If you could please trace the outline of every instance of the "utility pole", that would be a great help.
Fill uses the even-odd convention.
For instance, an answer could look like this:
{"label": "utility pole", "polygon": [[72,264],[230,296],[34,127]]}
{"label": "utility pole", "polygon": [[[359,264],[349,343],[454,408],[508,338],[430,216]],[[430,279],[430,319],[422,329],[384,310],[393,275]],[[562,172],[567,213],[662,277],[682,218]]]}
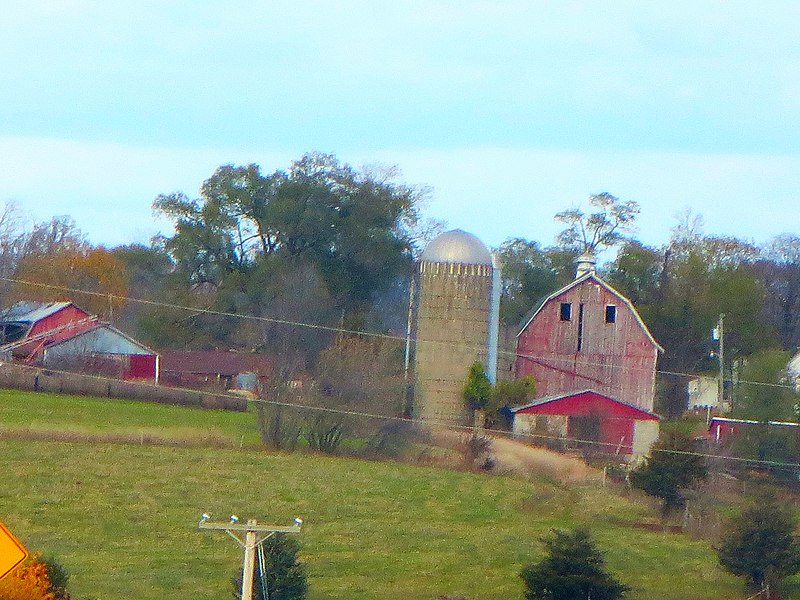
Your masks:
{"label": "utility pole", "polygon": [[718,322],[714,332],[718,342],[719,375],[718,382],[718,406],[721,411],[724,399],[724,320],[725,314],[720,314]]}
{"label": "utility pole", "polygon": [[224,531],[240,545],[244,550],[241,600],[251,600],[253,588],[253,574],[255,562],[255,554],[258,547],[267,539],[276,533],[299,533],[303,522],[301,518],[295,518],[294,525],[289,526],[259,525],[255,519],[249,519],[246,524],[240,524],[237,517],[231,515],[230,522],[209,522],[210,516],[204,513],[198,525],[199,529]]}

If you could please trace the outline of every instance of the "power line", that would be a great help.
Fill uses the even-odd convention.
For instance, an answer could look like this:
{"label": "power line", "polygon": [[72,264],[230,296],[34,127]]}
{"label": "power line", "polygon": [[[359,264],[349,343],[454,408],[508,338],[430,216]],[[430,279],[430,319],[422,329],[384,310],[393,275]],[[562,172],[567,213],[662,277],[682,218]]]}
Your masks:
{"label": "power line", "polygon": [[[412,422],[408,418],[391,415],[382,415],[368,412],[256,398],[252,399],[248,398],[248,403],[268,405],[321,413],[377,420],[410,423],[421,426],[438,428],[447,431],[472,435],[474,431],[473,427],[454,424],[448,421],[429,420]],[[507,439],[511,437],[592,446],[617,448],[620,444],[579,438],[532,433],[528,432],[515,434],[506,430],[485,428],[483,432]],[[800,463],[790,463],[697,452],[653,448],[651,451],[672,454],[702,457],[708,459],[723,460],[761,466],[800,469]],[[116,381],[116,379],[97,375],[81,374],[81,376],[106,381]],[[14,364],[14,366],[25,369],[39,370],[36,366]],[[52,372],[69,375],[76,375],[68,371],[47,369]],[[221,393],[217,396],[240,399],[238,395]],[[599,452],[609,456],[618,456],[617,452]],[[128,382],[144,386],[152,385],[141,382]],[[187,388],[170,388],[174,389],[189,389]]]}
{"label": "power line", "polygon": [[[197,315],[204,314],[318,330],[334,333],[346,334],[404,342],[406,338],[402,335],[381,333],[281,319],[195,307],[166,302],[143,299],[128,296],[98,292],[7,277],[0,277],[0,281],[87,295],[179,310],[191,311]],[[569,365],[578,364],[587,367],[600,367],[635,372],[650,372],[650,369],[620,365],[612,365],[575,358],[571,359],[547,356],[540,356],[505,350],[497,352],[504,356],[561,362]],[[794,390],[794,386],[788,384],[726,379],[725,381],[734,383]],[[695,373],[691,373],[661,370],[655,370],[655,374],[693,378],[702,376]],[[453,344],[446,342],[414,339],[414,343]],[[484,347],[460,343],[457,347],[480,350]]]}

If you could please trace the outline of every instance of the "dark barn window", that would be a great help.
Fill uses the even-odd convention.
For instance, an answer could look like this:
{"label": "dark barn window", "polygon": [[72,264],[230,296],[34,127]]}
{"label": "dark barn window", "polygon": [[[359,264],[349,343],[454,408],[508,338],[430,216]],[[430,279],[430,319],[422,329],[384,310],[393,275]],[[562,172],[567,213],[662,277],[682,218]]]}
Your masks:
{"label": "dark barn window", "polygon": [[560,303],[560,321],[571,321],[571,303]]}
{"label": "dark barn window", "polygon": [[616,323],[616,305],[607,305],[605,308],[605,323]]}

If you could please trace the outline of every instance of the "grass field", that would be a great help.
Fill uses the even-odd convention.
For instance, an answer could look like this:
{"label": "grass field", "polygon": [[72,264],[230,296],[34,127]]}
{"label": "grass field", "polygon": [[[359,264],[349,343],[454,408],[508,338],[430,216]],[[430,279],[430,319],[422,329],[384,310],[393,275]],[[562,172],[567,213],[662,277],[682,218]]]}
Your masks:
{"label": "grass field", "polygon": [[[719,569],[709,544],[678,534],[644,531],[635,524],[653,518],[648,509],[593,484],[562,486],[543,478],[534,480],[456,472],[435,468],[301,454],[275,454],[244,448],[165,447],[137,444],[9,439],[0,435],[0,517],[29,547],[56,556],[72,574],[71,588],[76,600],[101,599],[228,598],[241,550],[223,533],[201,532],[195,527],[202,511],[224,519],[230,514],[286,525],[298,514],[306,520],[300,539],[308,569],[311,600],[401,598],[405,600],[435,599],[444,594],[490,599],[523,598],[519,568],[540,556],[539,539],[553,527],[588,526],[607,556],[610,569],[633,588],[630,599],[743,599],[742,583]],[[6,392],[0,398],[0,424],[5,428],[109,434],[140,431],[183,439],[212,433],[235,442],[246,432],[257,438],[252,415],[109,401]]]}

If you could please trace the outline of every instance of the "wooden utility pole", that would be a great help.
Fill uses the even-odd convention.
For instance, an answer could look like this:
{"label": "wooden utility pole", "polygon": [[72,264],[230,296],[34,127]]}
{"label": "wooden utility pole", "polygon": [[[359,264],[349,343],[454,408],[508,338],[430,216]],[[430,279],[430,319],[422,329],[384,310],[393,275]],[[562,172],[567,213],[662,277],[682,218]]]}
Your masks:
{"label": "wooden utility pole", "polygon": [[724,400],[724,320],[725,314],[720,314],[716,330],[716,334],[718,338],[719,348],[718,346],[719,369],[718,392],[718,407],[721,411]]}
{"label": "wooden utility pole", "polygon": [[251,600],[253,587],[253,576],[256,549],[267,539],[276,533],[299,533],[303,522],[301,518],[296,518],[293,526],[287,526],[259,525],[255,519],[249,519],[245,525],[239,524],[238,518],[232,516],[229,522],[209,522],[209,515],[203,515],[198,525],[199,529],[224,531],[240,545],[244,550],[241,599],[246,600]]}

